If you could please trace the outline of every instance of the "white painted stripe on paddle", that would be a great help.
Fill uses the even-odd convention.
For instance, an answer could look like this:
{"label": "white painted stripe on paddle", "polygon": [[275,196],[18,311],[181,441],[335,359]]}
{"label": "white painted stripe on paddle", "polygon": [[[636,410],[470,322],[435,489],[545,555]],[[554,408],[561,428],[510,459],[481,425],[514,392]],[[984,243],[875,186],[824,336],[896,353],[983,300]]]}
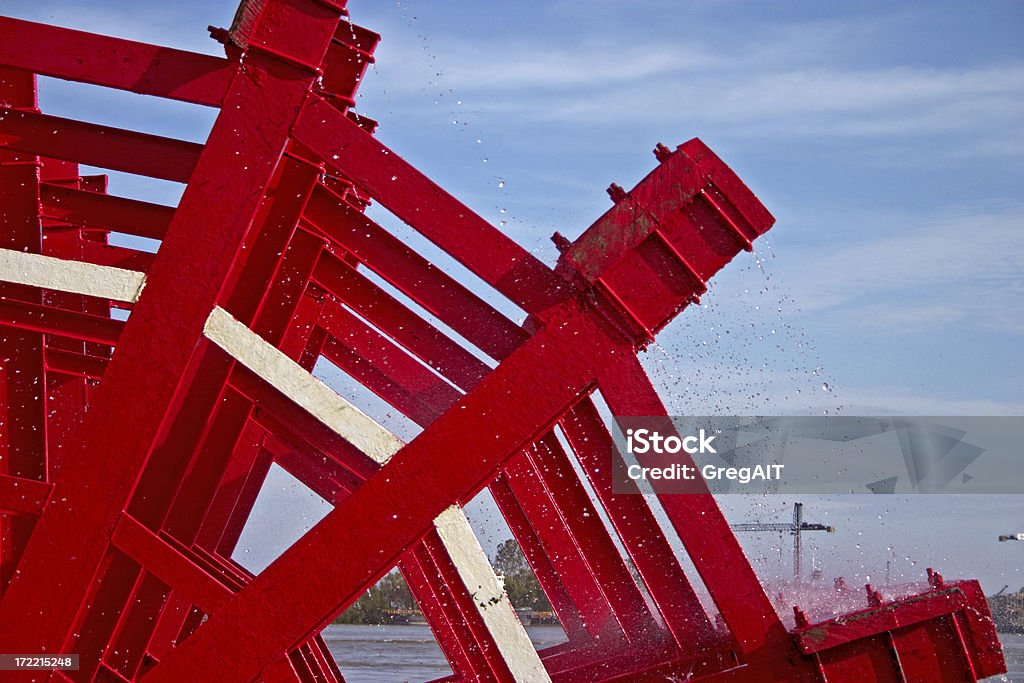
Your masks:
{"label": "white painted stripe on paddle", "polygon": [[382,465],[404,445],[400,440],[303,368],[221,308],[215,306],[204,326],[204,335],[234,358],[368,456]]}
{"label": "white painted stripe on paddle", "polygon": [[120,302],[134,303],[138,299],[145,284],[145,273],[7,249],[0,249],[0,280],[57,291],[93,296]]}
{"label": "white painted stripe on paddle", "polygon": [[516,681],[523,682],[546,682],[551,680],[537,652],[509,600],[464,513],[459,506],[451,506],[434,520],[434,525],[464,584],[472,596],[473,600],[498,648]]}

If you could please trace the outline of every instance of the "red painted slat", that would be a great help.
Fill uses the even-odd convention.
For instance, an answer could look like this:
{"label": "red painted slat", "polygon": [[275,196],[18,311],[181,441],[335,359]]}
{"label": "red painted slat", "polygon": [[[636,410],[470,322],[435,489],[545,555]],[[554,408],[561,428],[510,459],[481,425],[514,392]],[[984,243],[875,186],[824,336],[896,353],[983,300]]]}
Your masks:
{"label": "red painted slat", "polygon": [[159,240],[163,238],[174,214],[174,208],[152,203],[47,183],[42,183],[41,190],[42,216],[88,228],[99,228]]}
{"label": "red painted slat", "polygon": [[296,138],[319,153],[327,164],[366,189],[370,195],[397,216],[447,252],[491,286],[529,313],[540,314],[566,297],[572,288],[556,276],[534,256],[497,230],[326,102],[313,101],[304,111],[294,132]]}
{"label": "red painted slat", "polygon": [[335,243],[349,252],[364,264],[463,336],[474,339],[474,343],[493,358],[500,359],[505,357],[527,338],[526,332],[470,291],[364,215],[321,186],[313,195],[304,216]]}
{"label": "red painted slat", "polygon": [[215,611],[229,598],[230,591],[213,578],[190,558],[181,553],[129,515],[125,514],[120,517],[112,537],[112,544],[168,584],[184,592],[191,600],[205,611]]}
{"label": "red painted slat", "polygon": [[[769,645],[779,646],[789,637],[749,563],[736,561],[744,555],[727,522],[709,493],[660,496],[660,503],[690,556],[699,559],[695,564],[700,576],[737,641],[740,649],[745,652],[752,652]],[[666,415],[665,409],[638,360],[631,355],[606,368],[600,375],[598,385],[613,415],[628,416],[653,416]],[[679,456],[682,465],[688,457],[682,452]]]}
{"label": "red painted slat", "polygon": [[194,143],[32,112],[0,108],[0,146],[13,150],[135,174],[183,183],[188,182],[202,150],[202,145]]}
{"label": "red painted slat", "polygon": [[[5,325],[0,331],[0,411],[0,474],[43,480],[48,479],[48,463],[46,404],[46,378],[41,330],[33,327]],[[0,149],[0,247],[37,254],[43,252],[38,221],[39,185],[40,177],[39,160],[32,156]],[[32,531],[33,520],[0,518],[0,591],[14,574],[17,563]],[[30,108],[36,106],[35,79],[31,74],[0,67],[0,100],[14,106]],[[0,320],[8,320],[11,313],[5,297],[20,297],[36,306],[43,302],[42,293],[37,289],[0,283]]]}
{"label": "red painted slat", "polygon": [[106,345],[115,345],[120,336],[124,323],[113,319],[72,311],[44,306],[11,299],[0,299],[0,326],[49,334]]}
{"label": "red painted slat", "polygon": [[644,581],[667,626],[682,649],[693,645],[708,646],[715,638],[711,623],[663,534],[650,532],[660,527],[642,495],[612,494],[612,467],[609,462],[609,455],[614,453],[615,446],[592,402],[584,399],[565,416],[560,424],[586,475],[639,574]]}
{"label": "red painted slat", "polygon": [[218,106],[234,73],[235,64],[221,58],[21,20],[0,16],[0,63],[44,75],[210,106]]}
{"label": "red painted slat", "polygon": [[52,489],[52,484],[32,479],[4,474],[0,474],[0,512],[7,514],[31,516],[38,515],[49,496]]}

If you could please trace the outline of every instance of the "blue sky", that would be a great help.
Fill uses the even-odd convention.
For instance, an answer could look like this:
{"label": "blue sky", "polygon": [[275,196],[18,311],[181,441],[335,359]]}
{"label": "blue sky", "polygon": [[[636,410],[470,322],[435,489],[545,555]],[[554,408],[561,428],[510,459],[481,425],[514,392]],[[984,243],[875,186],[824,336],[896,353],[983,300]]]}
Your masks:
{"label": "blue sky", "polygon": [[[700,308],[692,308],[666,331],[644,358],[673,412],[693,414],[874,413],[1024,415],[1024,246],[1024,4],[1009,2],[672,2],[667,0],[497,3],[350,0],[353,20],[383,34],[376,65],[362,86],[357,108],[381,122],[379,138],[549,263],[556,257],[549,234],[578,235],[609,206],[604,190],[613,181],[628,189],[652,168],[654,143],[675,145],[698,135],[738,172],[778,219],[758,250],[723,271]],[[932,563],[949,575],[978,575],[990,591],[1024,585],[1022,546],[995,543],[995,535],[1024,529],[1024,505],[1019,497],[919,497],[906,500],[852,497],[808,499],[808,518],[827,517],[842,533],[812,541],[828,575],[875,576],[893,547],[908,575]],[[158,4],[5,1],[0,13],[214,53],[204,26],[230,24],[232,0]],[[214,112],[45,81],[42,102],[46,111],[202,141]],[[177,187],[118,175],[113,192],[173,202]],[[734,518],[787,517],[790,500],[726,501]],[[773,538],[744,540],[765,575],[786,575],[789,560],[770,561]],[[281,506],[268,491],[268,520],[252,530],[258,538],[283,537]],[[272,482],[282,496],[295,493],[283,479]]]}

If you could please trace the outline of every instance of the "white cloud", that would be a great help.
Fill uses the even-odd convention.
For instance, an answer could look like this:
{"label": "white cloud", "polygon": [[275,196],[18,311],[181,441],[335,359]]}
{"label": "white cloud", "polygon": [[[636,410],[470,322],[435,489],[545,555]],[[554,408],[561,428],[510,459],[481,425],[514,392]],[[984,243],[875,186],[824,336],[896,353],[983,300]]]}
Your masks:
{"label": "white cloud", "polygon": [[[986,398],[973,387],[958,387],[955,392],[930,391],[926,393],[900,384],[855,385],[843,382],[838,387],[827,371],[813,371],[809,368],[772,366],[768,368],[743,363],[735,358],[722,358],[720,353],[694,358],[674,350],[670,353],[649,353],[639,356],[663,398],[670,414],[697,415],[951,415],[1024,415],[1024,402]],[[823,379],[829,379],[829,389],[823,389]],[[898,373],[894,373],[894,383],[899,381]]]}
{"label": "white cloud", "polygon": [[[394,95],[423,92],[426,87],[456,93],[469,112],[483,118],[489,125],[547,123],[621,127],[624,122],[641,121],[647,126],[685,121],[705,129],[723,130],[749,138],[828,136],[893,139],[906,136],[950,134],[939,148],[945,154],[1006,156],[1005,142],[1024,137],[1024,63],[1018,60],[995,63],[931,65],[874,62],[866,56],[892,36],[880,34],[899,30],[857,20],[775,24],[728,48],[716,34],[695,36],[688,31],[670,39],[656,27],[642,44],[624,28],[623,35],[608,35],[610,18],[594,25],[581,15],[567,36],[569,49],[547,38],[525,35],[509,40],[431,34],[429,42],[385,41],[379,50],[380,77],[386,89]],[[561,22],[572,22],[565,8],[554,13]],[[913,22],[902,15],[894,20],[899,26]]]}
{"label": "white cloud", "polygon": [[831,244],[801,249],[793,267],[777,275],[789,291],[794,292],[794,301],[803,313],[833,312],[842,318],[842,324],[897,325],[899,329],[965,322],[1024,334],[1024,315],[1019,315],[1024,297],[1024,206],[1018,205],[943,216],[924,221],[910,217],[884,217],[868,228],[876,235],[883,228],[893,236],[851,243],[849,234],[837,235]]}
{"label": "white cloud", "polygon": [[1024,415],[1024,403],[1011,401],[1000,401],[981,398],[944,396],[917,393],[904,387],[873,386],[875,387],[846,387],[842,388],[843,404],[839,412],[848,415],[885,414],[922,415],[933,416],[947,415],[958,416],[1009,416]]}
{"label": "white cloud", "polygon": [[447,57],[448,67],[444,72],[444,82],[454,88],[471,88],[497,92],[518,92],[525,90],[534,93],[549,89],[604,87],[685,72],[694,72],[720,62],[712,55],[675,46],[647,46],[611,52],[604,48],[592,49],[555,49],[524,45],[512,49],[513,56],[494,61],[473,59],[472,51]]}
{"label": "white cloud", "polygon": [[[518,83],[492,78],[493,86],[464,86],[481,90],[470,106],[483,115],[516,117],[520,121],[547,121],[591,125],[618,125],[642,112],[647,125],[682,120],[705,128],[712,127],[751,137],[776,137],[837,136],[871,138],[893,138],[911,135],[969,132],[984,141],[948,139],[945,144],[956,149],[973,142],[976,154],[995,149],[1002,155],[1007,151],[998,142],[1015,139],[1024,119],[1024,65],[1014,64],[974,70],[894,69],[879,70],[797,69],[756,73],[722,70],[700,74],[672,72],[622,81],[621,87],[608,87],[608,83],[547,92],[542,87],[528,98],[517,97]],[[575,69],[562,76],[550,74],[540,85],[579,77]],[[530,65],[511,65],[511,70],[529,71]]]}
{"label": "white cloud", "polygon": [[206,30],[207,25],[230,25],[237,3],[233,0],[208,0],[200,17],[190,5],[134,3],[123,9],[86,2],[4,2],[3,14],[26,20],[66,27],[84,31],[223,56],[223,48],[211,39]]}

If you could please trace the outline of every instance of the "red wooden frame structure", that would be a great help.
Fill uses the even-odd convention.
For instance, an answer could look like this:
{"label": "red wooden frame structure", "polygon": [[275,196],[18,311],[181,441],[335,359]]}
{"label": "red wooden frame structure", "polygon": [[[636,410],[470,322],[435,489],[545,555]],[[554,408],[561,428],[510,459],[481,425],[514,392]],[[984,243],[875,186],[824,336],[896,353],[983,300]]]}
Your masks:
{"label": "red wooden frame structure", "polygon": [[[722,619],[710,618],[644,496],[611,495],[610,432],[593,402],[597,391],[616,415],[666,414],[635,354],[704,290],[707,279],[769,228],[774,220],[738,178],[697,139],[673,151],[658,145],[658,166],[629,193],[612,185],[613,207],[573,243],[560,239],[558,268],[545,266],[373,138],[375,122],[352,111],[354,93],[379,37],[350,22],[341,0],[244,1],[230,30],[212,30],[227,54],[219,58],[0,17],[0,449],[0,653],[80,653],[80,669],[44,674],[71,681],[343,681],[319,631],[395,565],[401,569],[454,672],[452,680],[971,681],[1003,670],[1001,652],[977,582],[943,583],[937,574],[922,594],[888,603],[870,589],[864,611],[813,625],[798,610],[795,630],[783,625],[710,494],[663,496],[659,502]],[[46,115],[36,105],[37,74],[219,108],[212,132],[202,145]],[[460,509],[487,486],[548,595],[569,641],[538,653],[530,645]],[[276,462],[334,505],[333,511],[256,577],[230,558],[271,464]],[[380,203],[528,315],[519,326],[363,214],[370,200]],[[407,445],[310,375],[323,356],[423,428]],[[80,175],[79,163],[182,183],[185,191],[176,208],[109,195],[104,176]],[[108,243],[111,232],[160,240],[156,254]]]}

